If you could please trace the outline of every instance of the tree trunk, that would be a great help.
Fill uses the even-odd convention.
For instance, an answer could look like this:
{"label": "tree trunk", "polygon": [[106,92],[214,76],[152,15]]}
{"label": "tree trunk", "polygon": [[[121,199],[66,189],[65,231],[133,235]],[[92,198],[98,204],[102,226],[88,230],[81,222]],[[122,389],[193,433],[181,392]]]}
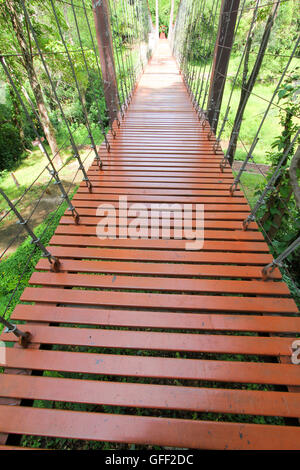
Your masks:
{"label": "tree trunk", "polygon": [[54,158],[54,164],[62,165],[62,161],[59,153],[58,146],[56,141],[54,129],[49,118],[41,88],[34,68],[33,57],[30,51],[30,48],[27,43],[25,37],[22,27],[22,23],[20,11],[20,4],[18,0],[7,0],[6,5],[9,11],[13,28],[21,50],[23,60],[22,64],[27,72],[27,76],[35,98],[42,127]]}
{"label": "tree trunk", "polygon": [[239,133],[242,123],[244,112],[249,98],[253,89],[262,64],[269,40],[271,31],[277,14],[280,1],[274,1],[272,10],[266,23],[259,51],[257,55],[255,63],[253,67],[248,81],[246,81],[248,73],[248,64],[252,39],[251,35],[248,39],[248,42],[246,46],[245,62],[244,67],[243,80],[240,100],[233,127],[230,139],[230,143],[228,151],[228,156],[230,164],[232,165],[235,155]]}
{"label": "tree trunk", "polygon": [[220,15],[217,35],[215,43],[211,73],[207,109],[208,109],[207,118],[213,133],[216,134],[222,105],[224,91],[233,42],[234,40],[234,34],[240,2],[240,0],[221,0]]}
{"label": "tree trunk", "polygon": [[11,175],[14,182],[17,188],[21,187],[20,186],[20,185],[14,173],[12,172],[11,171]]}

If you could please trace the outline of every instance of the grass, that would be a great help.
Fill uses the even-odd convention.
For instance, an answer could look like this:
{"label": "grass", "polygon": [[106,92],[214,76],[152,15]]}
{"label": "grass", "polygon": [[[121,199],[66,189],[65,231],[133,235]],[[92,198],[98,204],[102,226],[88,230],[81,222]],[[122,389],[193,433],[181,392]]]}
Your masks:
{"label": "grass", "polygon": [[[255,207],[254,206],[258,198],[257,190],[262,184],[265,180],[263,176],[260,174],[255,174],[251,173],[243,172],[241,179],[241,183],[240,185],[251,207]],[[238,173],[234,172],[235,176]]]}
{"label": "grass", "polygon": [[[19,187],[16,186],[11,175],[11,171],[4,171],[0,173],[0,183],[1,187],[8,197],[13,201],[17,200],[39,175],[40,175],[37,181],[24,198],[21,207],[23,209],[30,205],[38,198],[42,191],[50,180],[50,175],[47,169],[44,168],[49,164],[47,157],[38,149],[35,149],[23,159],[14,172],[16,178],[20,185]],[[60,153],[63,163],[67,165],[59,172],[59,176],[62,181],[68,182],[72,180],[75,173],[75,169],[70,170],[70,164],[75,163],[77,165],[76,160],[72,158],[73,154],[70,147],[65,147]],[[93,157],[89,147],[86,145],[80,152],[80,156],[82,161],[86,158],[88,154]],[[0,212],[9,208],[8,207],[6,202],[1,196],[0,201]],[[101,138],[97,138],[97,143],[102,141]]]}
{"label": "grass", "polygon": [[[5,260],[1,262],[0,267],[0,315],[9,319],[11,314],[15,307],[19,302],[20,297],[28,282],[42,253],[32,245],[30,236],[17,249],[14,253]],[[37,237],[41,237],[41,242],[46,246],[53,235],[61,217],[65,211],[67,207],[66,203],[62,203],[58,209],[50,214],[34,231]],[[0,332],[3,326],[0,323]],[[7,309],[8,303],[10,307]]]}
{"label": "grass", "polygon": [[[253,89],[253,91],[248,101],[243,118],[243,123],[241,127],[235,160],[244,160],[257,132],[261,121],[275,90],[279,76],[274,76],[276,70],[281,72],[280,64],[268,60],[262,68],[259,77]],[[259,134],[259,140],[254,153],[254,159],[256,163],[269,164],[267,152],[271,150],[271,145],[276,136],[280,135],[282,131],[279,119],[279,113],[280,109],[276,106],[279,103],[276,97]],[[239,55],[233,55],[229,61],[228,77],[226,81],[220,115],[222,121],[225,115],[235,75],[239,65],[240,59]],[[237,85],[233,92],[230,106],[230,110],[227,123],[224,130],[222,147],[225,152],[230,136],[240,97],[240,89]],[[202,78],[202,73],[205,69],[205,75],[208,74],[210,64],[208,62],[206,66],[195,64],[191,67],[195,69],[197,74],[200,69],[200,77]],[[297,59],[294,59],[291,63],[289,70],[294,69],[297,64]],[[193,87],[197,87],[196,82]],[[204,90],[206,85],[205,81]]]}

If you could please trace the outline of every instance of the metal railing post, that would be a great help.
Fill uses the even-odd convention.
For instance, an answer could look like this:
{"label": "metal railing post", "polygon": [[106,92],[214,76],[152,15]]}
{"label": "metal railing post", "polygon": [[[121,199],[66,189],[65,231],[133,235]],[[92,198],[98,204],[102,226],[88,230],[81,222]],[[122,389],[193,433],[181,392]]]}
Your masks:
{"label": "metal railing post", "polygon": [[247,218],[243,222],[243,229],[246,230],[251,222],[255,220],[257,212],[265,200],[267,194],[274,186],[274,184],[279,176],[282,170],[282,166],[288,156],[290,152],[297,140],[300,133],[299,129],[288,147],[282,156],[271,177],[260,196],[251,212]]}
{"label": "metal railing post", "polygon": [[[75,223],[78,224],[79,222],[79,215],[75,208],[72,204],[64,187],[59,177],[55,167],[51,158],[36,128],[30,115],[18,90],[8,69],[4,60],[3,56],[0,56],[0,61],[7,77],[15,93],[18,98],[28,120],[31,125],[36,136],[41,150],[44,153],[48,160],[51,170],[47,167],[49,172],[54,178],[62,194],[62,198],[66,200],[74,218]],[[39,120],[39,118],[34,108],[32,109]]]}
{"label": "metal railing post", "polygon": [[18,219],[19,223],[23,226],[28,233],[31,238],[33,243],[42,251],[45,257],[47,257],[51,266],[51,270],[55,272],[59,272],[60,264],[59,260],[49,252],[39,238],[35,235],[33,231],[29,225],[27,220],[25,220],[16,207],[10,200],[4,191],[0,187],[0,193],[7,203]]}
{"label": "metal railing post", "polygon": [[267,280],[276,267],[281,267],[284,260],[285,259],[300,246],[300,235],[296,240],[280,254],[277,258],[273,259],[273,261],[267,265],[262,269],[262,275],[264,280]]}

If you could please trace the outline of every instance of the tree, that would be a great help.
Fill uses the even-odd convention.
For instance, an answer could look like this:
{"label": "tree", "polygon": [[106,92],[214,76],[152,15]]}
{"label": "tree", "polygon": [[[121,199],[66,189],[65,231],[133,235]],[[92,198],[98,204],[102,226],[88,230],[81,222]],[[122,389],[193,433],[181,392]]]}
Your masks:
{"label": "tree", "polygon": [[[298,123],[295,117],[299,115],[300,105],[298,96],[299,90],[299,75],[297,70],[293,73],[292,71],[278,92],[278,96],[281,107],[280,114],[280,121],[282,128],[282,132],[274,141],[272,145],[273,151],[268,155],[271,162],[271,169],[275,170],[279,162],[281,162],[281,171],[273,183],[274,189],[268,198],[265,202],[264,213],[261,222],[267,234],[269,239],[273,239],[288,219],[293,211],[292,197],[294,188],[296,188],[297,178],[297,166],[299,163],[297,153],[294,157],[294,146],[291,145],[298,131]],[[292,179],[291,172],[287,170],[292,161]],[[285,156],[284,161],[281,160]]]}
{"label": "tree", "polygon": [[34,56],[32,50],[31,40],[29,30],[27,30],[27,38],[23,28],[24,18],[22,12],[22,8],[20,0],[7,0],[5,4],[1,6],[6,9],[21,53],[21,63],[26,72],[27,77],[35,99],[41,124],[52,153],[55,157],[53,161],[62,166],[62,161],[59,152],[54,130],[48,114],[43,95],[41,86],[38,79],[37,73],[34,66]]}
{"label": "tree", "polygon": [[249,76],[249,62],[254,33],[250,34],[247,38],[243,72],[242,78],[240,99],[235,118],[230,138],[228,152],[228,158],[231,165],[234,159],[239,135],[246,106],[261,68],[270,37],[271,32],[278,10],[280,4],[280,0],[275,0],[273,4],[271,11],[267,19],[258,52],[252,69]]}

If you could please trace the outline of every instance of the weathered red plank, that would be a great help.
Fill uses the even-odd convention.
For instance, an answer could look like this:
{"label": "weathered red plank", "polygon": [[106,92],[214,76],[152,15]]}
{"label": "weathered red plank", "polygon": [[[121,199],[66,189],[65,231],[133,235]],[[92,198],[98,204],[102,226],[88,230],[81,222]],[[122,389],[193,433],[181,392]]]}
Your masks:
{"label": "weathered red plank", "polygon": [[[97,273],[130,274],[145,275],[155,275],[181,278],[188,277],[216,277],[220,278],[225,277],[229,278],[262,279],[261,267],[252,266],[248,266],[246,271],[243,266],[225,265],[196,265],[177,263],[155,263],[129,262],[123,261],[118,263],[110,261],[77,260],[65,259],[61,261],[60,270],[62,272],[67,271]],[[51,267],[47,259],[40,259],[36,267],[38,269],[49,271]],[[271,274],[271,279],[281,279],[280,271],[276,268]]]}
{"label": "weathered red plank", "polygon": [[137,308],[172,309],[202,311],[208,310],[230,312],[234,311],[241,312],[251,312],[282,313],[282,311],[293,313],[298,313],[297,307],[293,299],[275,298],[266,298],[231,296],[223,296],[191,295],[140,293],[99,291],[67,290],[56,288],[35,288],[27,287],[21,297],[22,301],[36,302],[77,304],[84,305],[95,305]]}
{"label": "weathered red plank", "polygon": [[[241,362],[189,359],[182,359],[162,357],[144,357],[140,356],[86,353],[7,348],[6,353],[7,366],[13,368],[20,368],[38,370],[60,371],[129,377],[146,377],[191,380],[201,380],[225,382],[250,383],[300,386],[300,380],[299,369],[298,365],[254,362]],[[1,353],[3,348],[0,348]]]}
{"label": "weathered red plank", "polygon": [[[19,330],[30,331],[32,338],[32,343],[44,344],[73,345],[92,347],[145,350],[177,351],[211,353],[219,353],[240,354],[270,356],[280,356],[278,355],[290,356],[292,352],[292,344],[295,338],[257,337],[197,334],[170,333],[131,331],[119,331],[98,329],[54,327],[29,325],[25,326],[21,325]],[[1,340],[10,341],[18,341],[13,333],[5,333],[0,336]]]}
{"label": "weathered red plank", "polygon": [[[163,262],[186,263],[208,263],[219,264],[220,262],[233,264],[248,265],[265,265],[272,261],[271,255],[266,253],[222,252],[203,252],[205,251],[196,252],[172,251],[172,245],[170,245],[170,249],[162,250],[157,249],[147,250],[147,245],[143,245],[145,249],[137,249],[133,246],[124,245],[124,249],[120,249],[116,248],[106,249],[105,246],[112,246],[103,242],[103,248],[99,249],[79,248],[81,246],[101,246],[98,239],[93,240],[91,237],[55,236],[51,240],[51,252],[56,256],[61,258],[86,259],[94,259],[98,260],[102,259],[121,260],[154,261]],[[122,245],[116,243],[116,246],[122,247]],[[77,247],[77,249],[72,248]]]}
{"label": "weathered red plank", "polygon": [[281,333],[296,334],[300,332],[300,318],[286,315],[282,316],[265,315],[267,316],[252,315],[206,314],[165,312],[159,311],[127,310],[68,307],[60,307],[41,305],[28,305],[18,304],[12,315],[12,319],[33,322],[37,321],[51,323],[72,323],[76,324],[149,328],[161,328],[211,331],[237,331]]}
{"label": "weathered red plank", "polygon": [[289,290],[285,283],[279,282],[246,281],[226,280],[188,279],[175,279],[156,277],[158,278],[141,277],[110,275],[104,275],[100,276],[96,275],[60,273],[45,273],[35,272],[31,277],[29,283],[34,285],[53,286],[79,287],[109,289],[126,289],[158,291],[168,291],[214,293],[218,294],[227,293],[231,293],[282,296],[290,296]]}
{"label": "weathered red plank", "polygon": [[0,430],[17,434],[50,435],[57,438],[65,438],[146,444],[203,449],[290,449],[300,449],[300,429],[292,426],[281,427],[252,424],[229,423],[146,417],[109,414],[22,407],[0,406]]}
{"label": "weathered red plank", "polygon": [[153,385],[99,381],[28,376],[14,376],[2,374],[0,378],[0,388],[4,395],[11,398],[50,400],[101,405],[122,406],[144,408],[171,409],[210,412],[226,412],[229,406],[232,413],[249,414],[253,413],[268,416],[296,417],[300,415],[300,403],[298,394],[285,392],[265,392],[255,391],[199,388],[192,387]]}

